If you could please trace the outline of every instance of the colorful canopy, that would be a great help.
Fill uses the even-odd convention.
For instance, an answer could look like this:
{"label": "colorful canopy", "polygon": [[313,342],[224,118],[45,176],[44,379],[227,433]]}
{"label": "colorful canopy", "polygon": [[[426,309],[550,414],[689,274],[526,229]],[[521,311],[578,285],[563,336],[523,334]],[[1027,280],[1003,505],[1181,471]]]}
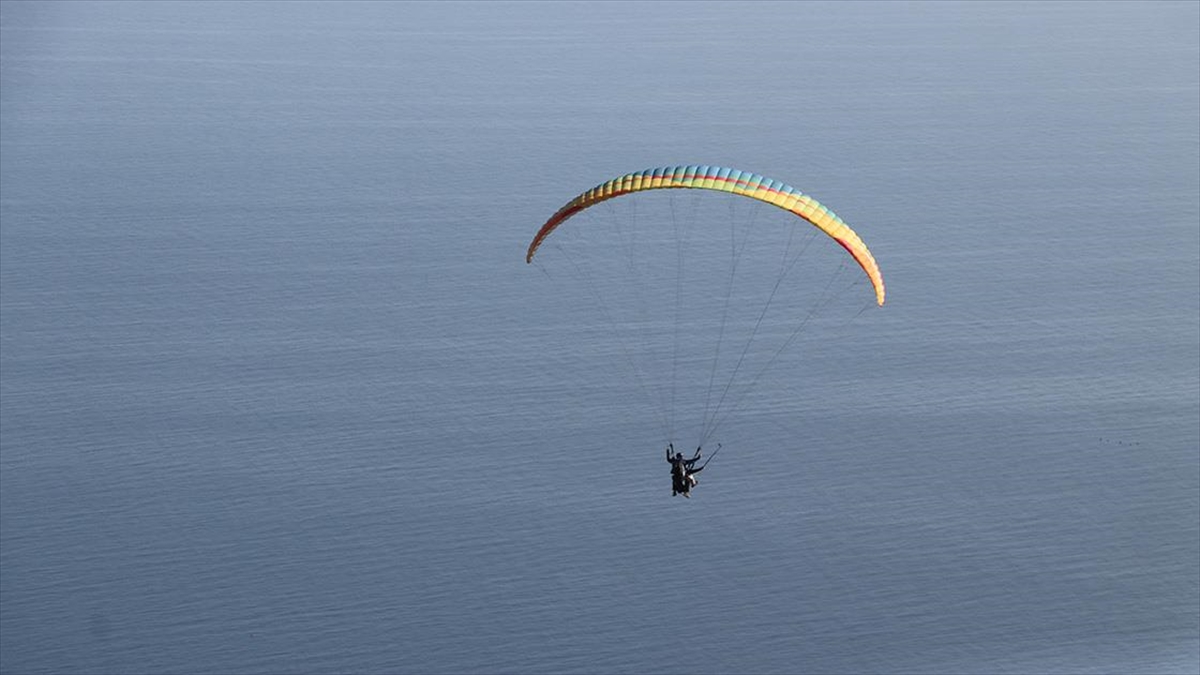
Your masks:
{"label": "colorful canopy", "polygon": [[527,252],[527,262],[531,262],[535,253],[545,238],[562,223],[577,213],[596,204],[622,195],[648,190],[678,188],[704,189],[734,193],[768,203],[797,215],[829,235],[851,254],[870,279],[879,305],[884,305],[885,288],[879,268],[873,256],[858,235],[837,216],[812,198],[784,183],[746,172],[714,166],[693,165],[657,168],[626,174],[603,183],[573,198],[546,221],[532,241]]}

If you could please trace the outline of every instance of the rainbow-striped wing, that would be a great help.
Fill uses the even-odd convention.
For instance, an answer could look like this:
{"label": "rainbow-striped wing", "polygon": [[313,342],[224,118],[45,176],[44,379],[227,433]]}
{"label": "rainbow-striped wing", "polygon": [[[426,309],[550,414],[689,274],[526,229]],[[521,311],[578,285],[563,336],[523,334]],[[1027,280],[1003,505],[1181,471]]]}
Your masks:
{"label": "rainbow-striped wing", "polygon": [[885,287],[880,270],[873,256],[859,236],[837,216],[812,198],[784,183],[746,172],[714,166],[677,166],[650,169],[617,177],[578,195],[557,211],[540,229],[528,248],[526,260],[530,262],[544,239],[562,223],[577,213],[598,203],[626,194],[648,190],[678,188],[706,189],[734,193],[769,203],[799,216],[829,235],[847,250],[864,270],[871,282],[879,305],[884,305]]}

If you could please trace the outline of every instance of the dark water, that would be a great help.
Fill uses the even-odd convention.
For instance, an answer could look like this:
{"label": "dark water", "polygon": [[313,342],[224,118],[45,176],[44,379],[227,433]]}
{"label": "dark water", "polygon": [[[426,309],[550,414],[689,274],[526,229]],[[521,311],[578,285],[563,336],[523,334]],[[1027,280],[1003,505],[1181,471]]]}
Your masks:
{"label": "dark water", "polygon": [[[1194,3],[994,4],[404,4],[2,3],[0,20],[0,671],[7,673],[645,672],[782,673],[1195,673],[1200,665],[1200,7]],[[542,221],[573,194],[624,172],[688,162],[735,166],[785,180],[831,206],[870,242],[888,281],[888,305],[855,314],[829,340],[818,326],[782,356],[710,441],[724,444],[691,500],[671,499],[654,410],[622,367],[602,318],[562,278],[549,247],[544,265],[524,265],[524,248]]]}

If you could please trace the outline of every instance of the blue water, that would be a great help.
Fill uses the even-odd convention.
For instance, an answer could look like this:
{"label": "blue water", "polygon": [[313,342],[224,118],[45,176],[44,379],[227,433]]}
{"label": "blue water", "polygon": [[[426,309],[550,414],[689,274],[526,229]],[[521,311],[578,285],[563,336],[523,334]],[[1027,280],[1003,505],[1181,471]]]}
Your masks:
{"label": "blue water", "polygon": [[[1196,3],[743,4],[5,3],[0,4],[0,665],[3,673],[1197,673],[1200,662],[1200,8]],[[613,345],[612,321],[583,297],[551,247],[526,266],[524,250],[539,225],[574,194],[624,172],[689,162],[731,166],[782,179],[831,206],[870,243],[889,285],[883,309],[853,298],[832,327],[818,323],[779,358],[710,441],[723,446],[690,500],[671,499],[662,441],[694,442],[692,427],[665,428]]]}

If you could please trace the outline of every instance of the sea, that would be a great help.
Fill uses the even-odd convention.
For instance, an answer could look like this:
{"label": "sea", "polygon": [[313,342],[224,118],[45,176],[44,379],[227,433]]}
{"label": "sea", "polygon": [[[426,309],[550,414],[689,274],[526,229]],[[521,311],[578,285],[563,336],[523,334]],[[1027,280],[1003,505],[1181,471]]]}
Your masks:
{"label": "sea", "polygon": [[[1200,4],[1193,2],[19,2],[0,2],[0,674],[515,674],[1200,673]],[[564,222],[527,264],[527,247],[544,222],[575,196],[624,173],[673,166],[725,166],[787,183],[835,211],[869,245],[887,285],[884,305],[845,250],[795,216],[739,196],[683,190],[623,195]],[[779,256],[803,242],[745,246],[724,220],[736,210],[754,223],[780,218],[836,262],[829,281],[778,277],[756,292],[719,283],[687,254],[644,253],[667,232],[690,232],[740,270],[815,269]],[[672,496],[666,444],[710,460],[690,497]],[[721,357],[745,356],[744,379],[730,390],[708,357],[679,356],[715,332]],[[786,300],[842,284],[826,312],[792,330]],[[652,274],[621,299],[604,289],[637,267]],[[676,319],[691,300],[716,302],[697,318]],[[661,342],[638,342],[652,324]],[[696,423],[717,408],[715,428]]]}

